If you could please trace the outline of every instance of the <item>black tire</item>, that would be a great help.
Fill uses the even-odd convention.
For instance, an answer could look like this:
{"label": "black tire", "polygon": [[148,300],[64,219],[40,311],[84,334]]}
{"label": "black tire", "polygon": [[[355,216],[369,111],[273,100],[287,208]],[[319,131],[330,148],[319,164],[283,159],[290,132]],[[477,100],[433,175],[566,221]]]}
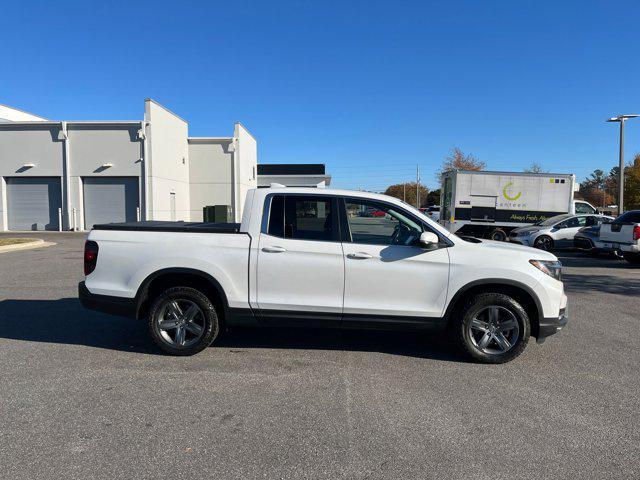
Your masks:
{"label": "black tire", "polygon": [[[459,309],[452,325],[455,341],[463,351],[473,359],[482,363],[493,364],[499,364],[508,362],[519,356],[524,350],[530,338],[530,321],[524,308],[514,299],[507,295],[499,293],[483,293],[473,297]],[[501,349],[496,337],[492,337],[487,346],[486,350],[482,350],[477,339],[470,326],[472,322],[482,316],[485,311],[495,308],[499,309],[502,316],[506,315],[507,321],[517,323],[517,333],[515,327],[508,331],[510,348],[502,352],[496,351]],[[479,336],[485,335],[481,331]],[[510,311],[510,315],[505,314]],[[507,338],[504,334],[502,338]]]}
{"label": "black tire", "polygon": [[554,242],[552,238],[546,235],[542,235],[538,237],[537,237],[534,242],[534,248],[537,248],[542,250],[549,251],[553,249],[554,247]]}
{"label": "black tire", "polygon": [[495,230],[491,232],[490,237],[491,240],[498,241],[506,241],[508,237],[506,233],[506,232],[501,229],[495,229]]}
{"label": "black tire", "polygon": [[[198,290],[188,287],[173,287],[166,290],[154,300],[149,313],[148,327],[152,339],[160,349],[169,354],[179,356],[186,356],[193,355],[207,348],[217,337],[220,329],[218,316],[214,306],[208,297]],[[174,302],[186,304],[195,304],[200,310],[196,313],[197,325],[201,330],[201,335],[185,331],[184,335],[191,334],[191,339],[186,341],[183,345],[176,343],[177,339],[172,339],[171,333],[160,328],[160,322],[167,319],[166,314],[167,308]]]}
{"label": "black tire", "polygon": [[640,264],[640,253],[623,252],[623,257],[628,263],[633,264]]}

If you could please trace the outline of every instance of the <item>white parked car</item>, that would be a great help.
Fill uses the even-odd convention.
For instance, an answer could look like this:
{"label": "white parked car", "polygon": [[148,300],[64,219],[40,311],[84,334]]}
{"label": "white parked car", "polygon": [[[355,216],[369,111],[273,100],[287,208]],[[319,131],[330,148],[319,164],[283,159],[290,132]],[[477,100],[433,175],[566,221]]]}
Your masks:
{"label": "white parked car", "polygon": [[401,329],[449,331],[469,356],[486,363],[504,363],[521,354],[532,335],[540,342],[562,328],[567,321],[567,301],[561,279],[561,263],[550,253],[500,242],[461,239],[402,201],[382,195],[361,192],[308,188],[267,188],[248,191],[241,224],[216,224],[173,222],[145,222],[98,225],[90,232],[85,249],[85,281],[79,284],[79,295],[84,307],[147,320],[151,337],[163,351],[177,355],[191,355],[204,349],[216,339],[221,327],[239,325]]}
{"label": "white parked car", "polygon": [[578,215],[564,214],[555,216],[531,226],[516,228],[510,232],[509,241],[513,243],[530,246],[544,250],[551,250],[555,248],[568,248],[574,246],[574,238],[580,229],[587,226],[595,226],[603,223],[612,221],[614,218],[596,214]]}

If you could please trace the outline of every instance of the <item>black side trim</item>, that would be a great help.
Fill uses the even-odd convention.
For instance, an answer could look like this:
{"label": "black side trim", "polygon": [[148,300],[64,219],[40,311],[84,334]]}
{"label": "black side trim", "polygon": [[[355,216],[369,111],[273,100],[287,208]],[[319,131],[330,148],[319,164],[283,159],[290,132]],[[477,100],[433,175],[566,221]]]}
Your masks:
{"label": "black side trim", "polygon": [[432,317],[403,316],[393,315],[378,315],[356,314],[344,314],[341,326],[346,329],[369,329],[392,330],[428,330],[443,331],[446,327],[446,322],[444,318]]}
{"label": "black side trim", "polygon": [[340,328],[342,313],[313,312],[261,309],[259,312],[261,323],[266,326],[288,327],[331,328]]}
{"label": "black side trim", "polygon": [[99,311],[104,313],[132,318],[136,318],[137,306],[137,302],[135,298],[126,298],[102,295],[92,294],[87,288],[84,281],[78,284],[78,293],[79,299],[83,307],[92,310]]}
{"label": "black side trim", "polygon": [[351,314],[330,313],[324,312],[294,311],[262,309],[259,314],[262,326],[317,328],[371,329],[388,330],[434,330],[441,331],[445,329],[446,323],[443,318],[385,315]]}
{"label": "black side trim", "polygon": [[226,311],[226,315],[225,319],[228,326],[258,326],[259,324],[258,320],[250,308],[228,308]]}

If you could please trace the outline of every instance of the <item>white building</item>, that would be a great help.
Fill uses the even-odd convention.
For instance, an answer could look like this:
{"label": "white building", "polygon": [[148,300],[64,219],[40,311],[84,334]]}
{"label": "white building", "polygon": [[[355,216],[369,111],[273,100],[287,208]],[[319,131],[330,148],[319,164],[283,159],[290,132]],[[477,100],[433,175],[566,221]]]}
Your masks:
{"label": "white building", "polygon": [[5,106],[0,106],[0,164],[0,230],[86,230],[96,223],[143,220],[169,220],[202,221],[204,205],[231,205],[233,220],[240,221],[246,190],[257,186],[257,142],[240,123],[236,123],[231,137],[189,138],[187,122],[155,101],[146,99],[143,119],[127,121],[52,121]]}

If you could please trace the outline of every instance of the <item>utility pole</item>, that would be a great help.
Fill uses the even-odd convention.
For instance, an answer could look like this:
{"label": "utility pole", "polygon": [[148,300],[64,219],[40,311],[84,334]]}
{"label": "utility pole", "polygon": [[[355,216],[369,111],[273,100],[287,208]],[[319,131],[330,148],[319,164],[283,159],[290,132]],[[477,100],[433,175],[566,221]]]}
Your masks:
{"label": "utility pole", "polygon": [[419,208],[420,204],[420,194],[419,190],[420,182],[419,165],[417,165],[416,172],[416,208]]}
{"label": "utility pole", "polygon": [[406,182],[404,182],[403,185],[403,200],[406,204]]}
{"label": "utility pole", "polygon": [[619,156],[619,179],[618,210],[618,215],[621,215],[624,211],[624,132],[625,120],[640,116],[636,114],[629,114],[627,115],[621,115],[608,119],[607,122],[620,122],[620,133]]}

